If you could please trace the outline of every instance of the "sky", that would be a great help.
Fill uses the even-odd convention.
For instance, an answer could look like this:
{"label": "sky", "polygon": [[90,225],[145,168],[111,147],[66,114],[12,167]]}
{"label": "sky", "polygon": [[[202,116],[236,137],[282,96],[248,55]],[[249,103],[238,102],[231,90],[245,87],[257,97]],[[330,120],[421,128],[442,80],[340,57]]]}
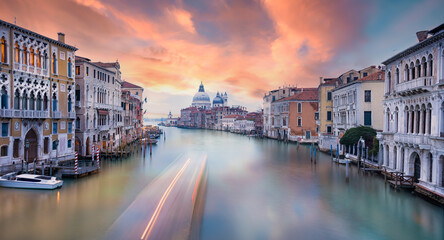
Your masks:
{"label": "sky", "polygon": [[318,87],[320,77],[336,77],[350,69],[358,70],[371,65],[376,65],[417,42],[415,32],[423,30],[429,30],[444,23],[444,0],[421,0],[263,0],[13,0],[0,0],[0,19],[13,23],[51,38],[57,39],[57,32],[66,33],[66,43],[78,47],[76,55],[86,57],[94,61],[110,62],[119,61],[123,79],[143,87],[148,103],[143,105],[148,117],[165,117],[170,110],[177,117],[181,109],[189,106],[201,80],[212,100],[218,91],[229,93],[229,105],[244,105],[252,112],[261,108],[263,94],[280,86]]}

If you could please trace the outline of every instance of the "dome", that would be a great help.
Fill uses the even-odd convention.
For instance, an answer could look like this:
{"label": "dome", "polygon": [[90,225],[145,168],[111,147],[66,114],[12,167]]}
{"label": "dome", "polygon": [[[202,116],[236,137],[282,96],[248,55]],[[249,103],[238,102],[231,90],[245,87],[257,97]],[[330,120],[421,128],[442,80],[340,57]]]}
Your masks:
{"label": "dome", "polygon": [[210,98],[208,94],[204,92],[198,92],[194,95],[193,99],[193,103],[196,102],[206,102],[210,103]]}
{"label": "dome", "polygon": [[201,84],[198,91],[194,96],[193,98],[192,105],[194,107],[207,109],[211,108],[211,101],[209,95],[206,93],[205,92],[203,84],[201,82]]}
{"label": "dome", "polygon": [[218,95],[213,99],[213,105],[220,104],[224,105],[222,104],[224,104],[224,100]]}

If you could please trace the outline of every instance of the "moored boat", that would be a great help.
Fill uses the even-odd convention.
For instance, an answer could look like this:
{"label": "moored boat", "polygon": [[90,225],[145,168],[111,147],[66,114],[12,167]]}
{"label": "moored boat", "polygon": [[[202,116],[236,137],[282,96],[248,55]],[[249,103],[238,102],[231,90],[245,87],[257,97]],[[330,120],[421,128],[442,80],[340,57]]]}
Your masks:
{"label": "moored boat", "polygon": [[41,175],[27,174],[21,174],[17,175],[14,171],[13,173],[9,173],[4,175],[0,178],[0,187],[16,188],[39,189],[53,189],[58,188],[63,186],[63,180],[58,180],[54,177]]}

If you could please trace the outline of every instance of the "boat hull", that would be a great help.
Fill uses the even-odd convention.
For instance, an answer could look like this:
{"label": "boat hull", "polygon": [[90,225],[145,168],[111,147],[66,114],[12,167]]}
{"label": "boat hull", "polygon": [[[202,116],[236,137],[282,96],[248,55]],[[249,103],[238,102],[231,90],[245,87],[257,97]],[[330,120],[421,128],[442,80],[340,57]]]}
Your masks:
{"label": "boat hull", "polygon": [[14,188],[29,189],[43,189],[50,190],[62,187],[63,182],[61,181],[59,181],[53,184],[42,183],[22,182],[13,181],[7,180],[0,180],[0,187]]}

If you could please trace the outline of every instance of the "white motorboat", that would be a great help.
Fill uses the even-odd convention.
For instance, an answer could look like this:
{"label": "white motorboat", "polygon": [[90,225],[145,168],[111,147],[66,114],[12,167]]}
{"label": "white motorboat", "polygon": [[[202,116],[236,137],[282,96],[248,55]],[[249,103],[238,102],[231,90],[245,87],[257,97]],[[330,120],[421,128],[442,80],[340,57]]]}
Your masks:
{"label": "white motorboat", "polygon": [[56,177],[46,176],[43,175],[25,174],[8,173],[0,177],[0,186],[3,187],[16,188],[39,189],[53,189],[58,188],[63,186],[63,180],[57,180]]}

